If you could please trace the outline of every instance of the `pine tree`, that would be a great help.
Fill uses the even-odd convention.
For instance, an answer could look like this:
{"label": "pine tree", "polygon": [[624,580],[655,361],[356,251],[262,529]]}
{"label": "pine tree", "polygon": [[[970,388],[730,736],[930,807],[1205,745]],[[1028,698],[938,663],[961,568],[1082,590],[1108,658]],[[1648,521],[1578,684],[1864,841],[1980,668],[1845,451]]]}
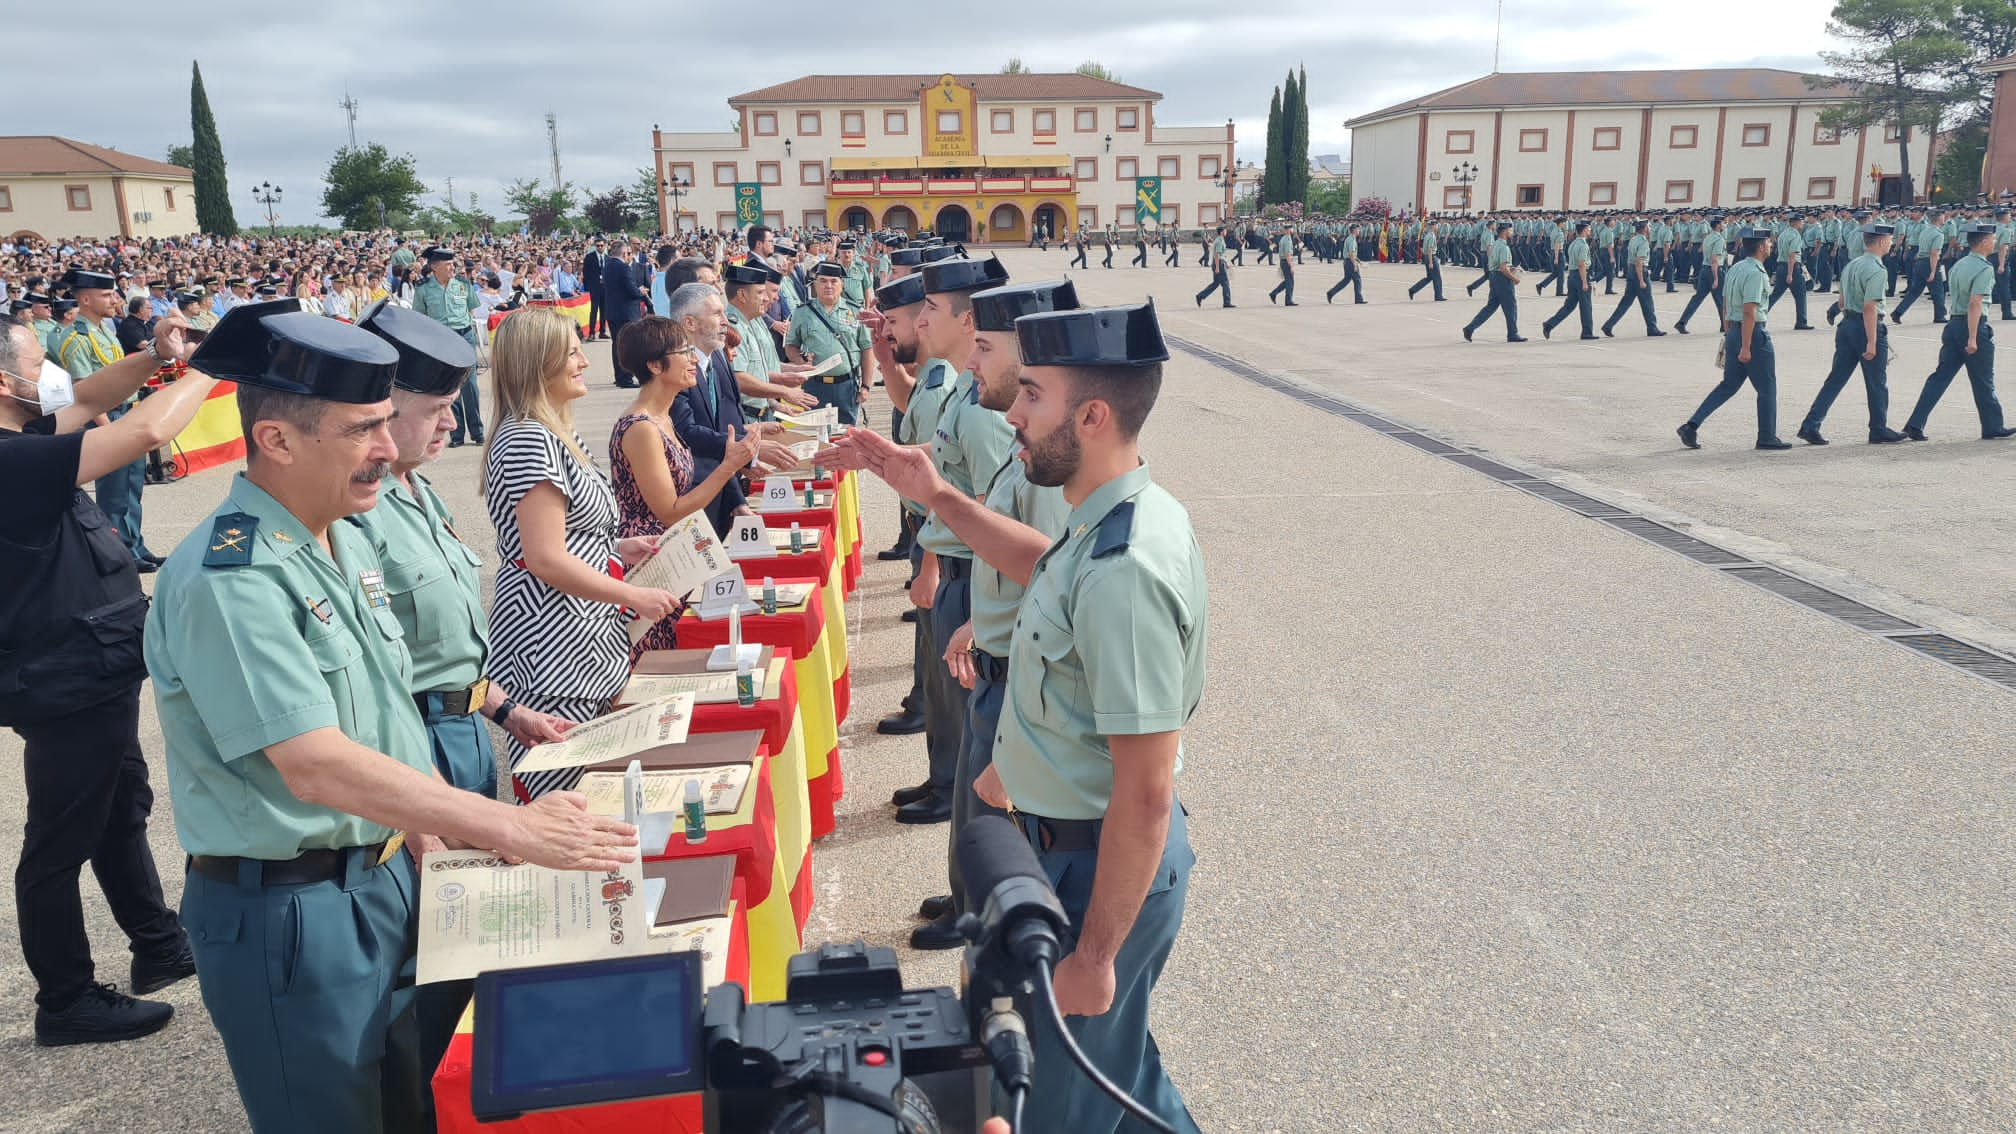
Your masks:
{"label": "pine tree", "polygon": [[1293,122],[1293,130],[1287,142],[1287,166],[1291,182],[1288,200],[1300,202],[1307,200],[1309,185],[1309,113],[1306,68],[1300,68],[1296,82],[1296,110]]}
{"label": "pine tree", "polygon": [[239,229],[230,203],[224,157],[198,64],[192,63],[191,113],[192,133],[192,165],[198,226],[202,232],[217,235],[236,235]]}
{"label": "pine tree", "polygon": [[1278,203],[1284,200],[1280,180],[1283,167],[1282,90],[1276,86],[1270,104],[1267,132],[1267,146],[1260,195],[1260,204]]}

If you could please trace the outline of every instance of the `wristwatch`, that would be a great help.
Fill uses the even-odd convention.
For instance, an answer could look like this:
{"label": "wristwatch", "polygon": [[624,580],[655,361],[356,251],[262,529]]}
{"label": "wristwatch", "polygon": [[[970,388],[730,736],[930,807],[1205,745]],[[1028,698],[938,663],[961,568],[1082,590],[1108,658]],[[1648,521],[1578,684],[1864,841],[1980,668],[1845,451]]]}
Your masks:
{"label": "wristwatch", "polygon": [[505,726],[509,716],[517,706],[515,700],[507,697],[490,716],[493,721],[500,726]]}

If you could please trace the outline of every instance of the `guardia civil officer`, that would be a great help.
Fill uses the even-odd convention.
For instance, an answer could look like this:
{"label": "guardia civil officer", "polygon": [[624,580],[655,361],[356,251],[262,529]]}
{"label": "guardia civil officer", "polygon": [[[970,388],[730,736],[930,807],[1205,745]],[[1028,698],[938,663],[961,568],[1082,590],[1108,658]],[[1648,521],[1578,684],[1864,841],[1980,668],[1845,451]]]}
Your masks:
{"label": "guardia civil officer", "polygon": [[1332,302],[1336,294],[1347,286],[1353,288],[1354,304],[1366,304],[1362,291],[1362,273],[1360,269],[1360,232],[1358,224],[1351,224],[1343,241],[1342,258],[1344,266],[1344,274],[1326,293],[1326,303]]}
{"label": "guardia civil officer", "polygon": [[1698,430],[1712,413],[1737,393],[1746,381],[1756,388],[1758,405],[1757,450],[1784,450],[1792,447],[1775,434],[1776,392],[1775,357],[1767,330],[1769,275],[1763,264],[1772,251],[1773,233],[1767,228],[1748,228],[1741,233],[1741,258],[1731,269],[1724,283],[1728,317],[1725,335],[1723,379],[1677,431],[1685,447],[1699,449]]}
{"label": "guardia civil officer", "polygon": [[1994,253],[1999,229],[1992,223],[1981,223],[1963,229],[1968,254],[1953,266],[1949,284],[1957,307],[1963,308],[1960,318],[1950,320],[1943,334],[1937,365],[1928,377],[1902,433],[1913,442],[1927,440],[1924,430],[1931,413],[1956,374],[1964,367],[1969,379],[1983,439],[2002,439],[2016,434],[2016,428],[2006,426],[1994,385],[1994,336],[1986,317],[1986,303],[1992,294],[1994,269],[1988,258]]}
{"label": "guardia civil officer", "polygon": [[1592,260],[1588,245],[1589,224],[1586,220],[1575,223],[1574,236],[1563,256],[1566,291],[1563,305],[1542,324],[1543,338],[1551,339],[1552,330],[1566,320],[1571,313],[1579,314],[1581,340],[1595,340],[1589,276]]}
{"label": "guardia civil officer", "polygon": [[1951,286],[1941,281],[1942,259],[1946,236],[1940,222],[1941,210],[1929,208],[1923,212],[1923,221],[1916,228],[1913,239],[1904,254],[1908,262],[1906,291],[1891,315],[1892,323],[1901,324],[1904,315],[1921,294],[1929,293],[1934,309],[1934,323],[1948,323],[1947,301]]}
{"label": "guardia civil officer", "polygon": [[[415,289],[411,309],[439,322],[474,347],[478,340],[473,320],[483,303],[472,284],[455,273],[455,254],[450,250],[432,246],[422,253],[429,276]],[[464,383],[455,413],[457,424],[448,444],[459,448],[468,438],[480,446],[486,442],[479,391],[476,383]]]}
{"label": "guardia civil officer", "polygon": [[213,516],[176,550],[162,570],[145,647],[166,745],[178,836],[190,859],[182,904],[206,1006],[221,1037],[252,1128],[258,1132],[405,1130],[422,1124],[424,1080],[415,1049],[411,989],[398,987],[415,945],[415,876],[400,844],[431,850],[444,837],[561,869],[612,870],[635,854],[633,828],[583,812],[579,795],[558,792],[519,808],[455,788],[438,776],[425,726],[412,698],[412,658],[367,533],[343,519],[372,509],[397,452],[388,429],[398,351],[368,331],[300,311],[285,301],[234,308],[190,362],[236,383],[248,463]]}
{"label": "guardia civil officer", "polygon": [[1513,263],[1507,237],[1513,226],[1508,222],[1498,222],[1493,228],[1494,239],[1491,244],[1486,269],[1489,286],[1487,305],[1463,327],[1463,337],[1470,342],[1474,332],[1499,311],[1503,312],[1507,330],[1507,342],[1521,342],[1528,341],[1517,333],[1517,285],[1520,277]]}
{"label": "guardia civil officer", "polygon": [[1276,302],[1278,296],[1285,291],[1286,297],[1284,305],[1290,307],[1298,306],[1294,300],[1294,288],[1295,262],[1292,258],[1293,248],[1292,231],[1284,229],[1278,240],[1278,258],[1281,280],[1269,294],[1270,303]]}
{"label": "guardia civil officer", "polygon": [[[901,401],[904,412],[893,433],[901,444],[927,449],[956,371],[941,359],[924,357],[915,324],[926,297],[922,270],[884,285],[877,292],[878,307],[885,315],[884,333],[893,358],[900,366],[916,365],[914,382],[891,388],[892,401]],[[922,504],[902,498],[912,573],[908,591],[913,603],[909,613],[913,626],[913,683],[898,712],[877,722],[878,734],[909,735],[927,731],[930,723],[925,712],[929,667],[935,663],[928,610],[929,595],[916,585],[926,554],[913,536],[926,519]],[[935,795],[941,787],[934,777],[937,764],[930,764],[925,781],[892,793],[892,804],[900,808]]]}
{"label": "guardia civil officer", "polygon": [[1434,300],[1438,302],[1445,301],[1443,293],[1440,259],[1438,255],[1438,238],[1433,224],[1423,224],[1419,240],[1419,249],[1424,272],[1424,277],[1409,288],[1408,295],[1410,301],[1422,288],[1432,286]]}
{"label": "guardia civil officer", "polygon": [[1806,249],[1805,217],[1801,214],[1789,214],[1777,234],[1778,254],[1781,266],[1768,300],[1768,305],[1774,305],[1788,290],[1793,297],[1795,312],[1794,330],[1814,329],[1808,320],[1807,303],[1809,283],[1804,260]]}
{"label": "guardia civil officer", "polygon": [[81,487],[163,445],[191,422],[215,382],[191,370],[108,426],[86,430],[96,416],[127,401],[163,364],[186,358],[182,320],[165,316],[145,348],[73,382],[24,323],[0,320],[0,478],[10,495],[0,515],[0,722],[22,737],[26,822],[14,884],[23,955],[36,984],[34,1038],[42,1046],[105,1042],[142,1037],[168,1024],[173,1006],[128,996],[97,980],[79,890],[80,869],[89,861],[107,905],[131,944],[131,991],[144,996],[195,972],[185,934],[165,902],[146,828],[153,798],[139,738],[142,633],[148,605],[134,561],[111,522]]}
{"label": "guardia civil officer", "polygon": [[1688,334],[1687,323],[1704,301],[1709,302],[1718,328],[1722,323],[1722,258],[1726,250],[1726,240],[1722,233],[1724,218],[1718,214],[1707,217],[1705,234],[1701,238],[1698,248],[1700,262],[1695,271],[1693,294],[1675,325],[1675,330],[1681,334]]}
{"label": "guardia civil officer", "polygon": [[[47,350],[74,379],[81,379],[121,359],[125,352],[105,323],[116,316],[119,303],[115,277],[100,273],[72,269],[61,281],[72,290],[76,318],[47,335]],[[142,494],[145,483],[145,456],[109,472],[95,483],[98,506],[111,521],[143,573],[152,573],[164,559],[149,550],[142,534]],[[115,421],[136,404],[137,393],[124,404],[108,410],[107,417]]]}
{"label": "guardia civil officer", "polygon": [[1837,325],[1832,366],[1796,436],[1812,446],[1828,444],[1820,430],[1828,411],[1858,366],[1862,371],[1869,408],[1869,443],[1878,444],[1904,441],[1904,434],[1887,427],[1887,329],[1882,318],[1886,273],[1882,259],[1888,255],[1895,231],[1892,225],[1871,223],[1860,227],[1863,250],[1840,274],[1841,301],[1849,315]]}
{"label": "guardia civil officer", "polygon": [[858,423],[865,391],[873,385],[875,366],[870,329],[860,318],[860,311],[841,297],[849,269],[836,261],[823,261],[812,272],[813,300],[793,310],[785,337],[785,347],[793,362],[819,364],[837,355],[843,360],[838,370],[808,379],[804,389],[813,395],[819,407],[834,406],[843,425]]}
{"label": "guardia civil officer", "polygon": [[1635,303],[1639,308],[1645,324],[1646,337],[1661,337],[1665,334],[1656,324],[1651,288],[1650,261],[1650,242],[1647,235],[1647,223],[1641,219],[1632,223],[1632,234],[1626,246],[1625,267],[1626,290],[1612,315],[1601,325],[1604,337],[1614,337],[1614,327]]}
{"label": "guardia civil officer", "polygon": [[1212,283],[1195,296],[1196,305],[1201,308],[1202,302],[1215,292],[1219,292],[1224,309],[1233,307],[1230,290],[1229,262],[1227,258],[1226,228],[1221,225],[1209,243],[1206,258],[1212,273]]}

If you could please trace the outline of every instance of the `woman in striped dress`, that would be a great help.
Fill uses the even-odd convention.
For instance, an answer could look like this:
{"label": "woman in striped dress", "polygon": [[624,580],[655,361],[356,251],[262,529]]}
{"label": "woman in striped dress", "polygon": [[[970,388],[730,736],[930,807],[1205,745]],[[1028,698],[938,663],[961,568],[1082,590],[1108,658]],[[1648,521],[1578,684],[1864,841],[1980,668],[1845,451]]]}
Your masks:
{"label": "woman in striped dress", "polygon": [[[516,312],[499,326],[492,348],[494,416],[486,453],[484,488],[488,513],[496,532],[500,557],[487,672],[533,709],[580,723],[602,714],[628,677],[628,609],[654,622],[677,607],[678,595],[627,584],[620,579],[622,564],[642,557],[653,544],[651,539],[618,540],[620,513],[610,481],[589,456],[573,425],[571,403],[586,393],[586,361],[571,319],[553,309],[530,308]],[[521,800],[574,786],[579,768],[513,777]],[[507,756],[514,767],[526,750],[507,737]]]}

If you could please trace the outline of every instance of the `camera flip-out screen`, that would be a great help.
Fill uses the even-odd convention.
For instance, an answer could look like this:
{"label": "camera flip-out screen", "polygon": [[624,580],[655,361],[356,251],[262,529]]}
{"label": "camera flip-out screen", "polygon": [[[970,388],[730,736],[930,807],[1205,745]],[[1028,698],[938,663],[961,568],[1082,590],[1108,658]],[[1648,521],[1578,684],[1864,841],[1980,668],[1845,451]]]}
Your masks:
{"label": "camera flip-out screen", "polygon": [[472,1061],[471,1110],[480,1121],[497,1121],[536,1111],[698,1092],[704,1088],[704,1068],[699,1047],[700,1015],[704,997],[701,953],[681,951],[647,956],[483,973],[476,981]]}

